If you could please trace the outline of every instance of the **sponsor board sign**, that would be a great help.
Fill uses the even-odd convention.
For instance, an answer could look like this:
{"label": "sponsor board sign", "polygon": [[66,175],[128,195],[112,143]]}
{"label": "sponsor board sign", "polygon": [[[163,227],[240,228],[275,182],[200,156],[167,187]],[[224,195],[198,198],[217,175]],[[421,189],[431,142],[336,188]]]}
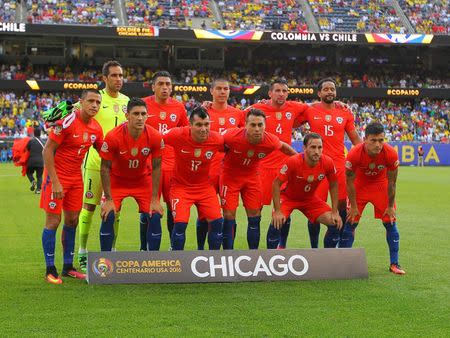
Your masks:
{"label": "sponsor board sign", "polygon": [[116,284],[163,283],[200,283],[223,282],[275,281],[288,280],[318,280],[368,278],[367,265],[364,248],[355,249],[313,249],[259,250],[213,251],[126,252],[89,252],[88,257],[88,266],[87,279],[89,284]]}

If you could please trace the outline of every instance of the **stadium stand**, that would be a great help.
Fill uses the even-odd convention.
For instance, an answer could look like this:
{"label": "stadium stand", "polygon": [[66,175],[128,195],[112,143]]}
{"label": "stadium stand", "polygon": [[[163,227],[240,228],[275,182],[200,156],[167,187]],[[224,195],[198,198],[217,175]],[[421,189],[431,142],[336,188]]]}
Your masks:
{"label": "stadium stand", "polygon": [[130,25],[149,25],[158,26],[164,28],[189,28],[190,24],[189,18],[204,18],[211,17],[212,13],[209,7],[209,0],[170,0],[160,1],[146,0],[148,1],[140,0],[138,1],[127,1],[125,5],[128,17],[128,21]]}
{"label": "stadium stand", "polygon": [[113,0],[102,0],[98,1],[90,0],[82,0],[64,1],[60,2],[55,0],[45,0],[41,1],[35,0],[27,0],[27,5],[28,15],[27,19],[28,23],[54,24],[80,24],[103,25],[117,25],[118,21],[115,12]]}
{"label": "stadium stand", "polygon": [[387,33],[405,33],[406,29],[402,24],[400,19],[397,15],[394,8],[390,5],[388,0],[379,0],[375,1],[363,0],[339,0],[335,1],[323,0],[308,0],[315,16],[322,31],[368,32]]}
{"label": "stadium stand", "polygon": [[16,9],[16,1],[12,0],[12,1],[5,0],[7,1],[1,0],[0,1],[0,17],[3,22],[13,22],[15,21]]}
{"label": "stadium stand", "polygon": [[226,29],[235,30],[239,29],[246,30],[271,30],[298,31],[302,32],[307,30],[307,27],[300,4],[296,0],[278,1],[274,1],[256,0],[252,1],[246,0],[219,0],[218,4],[225,21]]}
{"label": "stadium stand", "polygon": [[399,3],[413,26],[418,33],[437,34],[447,34],[450,32],[449,27],[450,12],[449,7],[449,0],[434,0],[430,1],[422,0],[400,0]]}
{"label": "stadium stand", "polygon": [[[379,87],[450,88],[450,82],[445,74],[433,74],[426,71],[417,71],[413,72],[393,70],[386,66],[382,68],[374,67],[366,73],[363,68],[351,72],[345,71],[331,71],[322,66],[316,65],[312,68],[307,65],[290,67],[286,65],[273,64],[269,66],[264,62],[264,71],[259,69],[241,68],[234,70],[225,70],[221,71],[194,69],[181,69],[174,74],[176,82],[197,85],[210,84],[213,78],[225,77],[234,85],[260,85],[269,84],[274,78],[283,78],[292,86],[302,85],[307,86],[313,86],[320,78],[331,77],[335,78],[339,87],[356,87],[372,88]],[[77,67],[54,65],[34,65],[20,62],[16,64],[3,64],[0,68],[0,80],[24,80],[32,78],[38,80],[73,81],[93,82],[101,80],[101,67],[86,66]],[[138,67],[124,66],[124,77],[126,82],[141,82],[150,81],[156,69],[152,69],[145,67]]]}

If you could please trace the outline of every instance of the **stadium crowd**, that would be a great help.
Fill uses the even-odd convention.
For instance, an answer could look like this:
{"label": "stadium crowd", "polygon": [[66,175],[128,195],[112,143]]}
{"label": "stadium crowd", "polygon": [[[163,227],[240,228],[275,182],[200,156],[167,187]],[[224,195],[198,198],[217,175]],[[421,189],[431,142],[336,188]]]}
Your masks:
{"label": "stadium crowd", "polygon": [[102,0],[98,1],[88,0],[76,0],[64,2],[60,2],[55,0],[46,0],[42,1],[34,0],[27,0],[26,3],[28,12],[27,23],[54,24],[54,23],[69,24],[81,24],[104,25],[118,25],[119,22],[116,16],[113,0]]}
{"label": "stadium crowd", "polygon": [[[287,81],[290,86],[312,86],[320,79],[329,76],[334,77],[338,86],[353,88],[363,87],[368,88],[380,87],[419,88],[450,88],[450,83],[445,74],[433,74],[426,71],[411,73],[407,71],[402,72],[390,69],[386,67],[380,68],[374,67],[369,71],[339,72],[335,71],[331,72],[318,64],[312,68],[307,65],[288,67],[286,65],[268,64],[260,60],[260,63],[255,63],[252,70],[243,68],[232,70],[222,71],[190,69],[182,69],[174,72],[175,82],[194,84],[210,84],[213,78],[219,77],[228,79],[233,86],[247,85],[260,85],[269,84],[274,78],[281,78]],[[16,64],[3,64],[0,68],[0,80],[26,80],[31,78],[39,80],[74,81],[91,82],[101,81],[101,68],[92,66],[78,67],[51,65],[33,65],[27,61]],[[144,67],[124,67],[124,74],[125,82],[145,82],[151,79],[156,70]]]}
{"label": "stadium crowd", "polygon": [[449,7],[449,0],[400,0],[399,2],[412,25],[418,33],[437,34],[447,34],[450,32],[449,27],[450,12]]}
{"label": "stadium crowd", "polygon": [[219,0],[218,4],[225,21],[225,28],[232,30],[272,30],[295,31],[303,32],[307,30],[307,27],[301,6],[299,2],[294,0],[280,1],[254,0],[255,1],[243,0]]}
{"label": "stadium crowd", "polygon": [[15,21],[16,11],[16,1],[0,0],[0,17],[2,21],[7,22],[13,22]]}
{"label": "stadium crowd", "polygon": [[[384,125],[386,129],[386,136],[389,141],[407,141],[448,143],[450,134],[450,101],[444,100],[440,101],[424,99],[413,104],[408,101],[402,103],[380,100],[362,103],[348,102],[355,115],[355,122],[361,135],[366,125],[376,120]],[[0,137],[11,137],[18,138],[27,136],[34,125],[44,126],[39,113],[56,105],[63,99],[77,100],[77,97],[64,93],[26,93],[22,95],[18,95],[11,92],[0,92]],[[185,105],[187,111],[192,111],[199,103],[195,98],[185,93],[177,93],[173,96]],[[233,106],[242,109],[247,107],[256,102],[256,99],[238,98],[232,96],[229,103]]]}
{"label": "stadium crowd", "polygon": [[188,0],[144,1],[138,0],[140,1],[127,1],[125,5],[128,18],[128,23],[131,25],[152,25],[164,28],[192,28],[192,23],[191,18],[204,18],[211,17],[212,13],[209,7],[209,0]]}

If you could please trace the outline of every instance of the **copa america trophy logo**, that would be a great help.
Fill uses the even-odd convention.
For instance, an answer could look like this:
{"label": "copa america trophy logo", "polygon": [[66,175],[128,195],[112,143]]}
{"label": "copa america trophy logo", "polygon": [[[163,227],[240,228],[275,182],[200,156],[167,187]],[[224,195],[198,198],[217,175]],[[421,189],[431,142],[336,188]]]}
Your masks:
{"label": "copa america trophy logo", "polygon": [[108,259],[104,258],[100,258],[96,260],[95,260],[92,266],[94,273],[103,278],[110,274],[114,271],[114,267],[112,262]]}

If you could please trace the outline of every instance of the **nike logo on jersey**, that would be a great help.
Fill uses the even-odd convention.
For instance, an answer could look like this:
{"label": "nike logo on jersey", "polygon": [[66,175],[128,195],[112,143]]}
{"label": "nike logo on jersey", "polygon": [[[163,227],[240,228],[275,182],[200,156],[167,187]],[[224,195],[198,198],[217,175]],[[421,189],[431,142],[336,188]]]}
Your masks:
{"label": "nike logo on jersey", "polygon": [[80,135],[73,134],[74,139],[75,138],[78,138]]}
{"label": "nike logo on jersey", "polygon": [[120,151],[121,156],[122,155],[127,153],[127,151]]}
{"label": "nike logo on jersey", "polygon": [[103,109],[107,109],[109,107],[107,106],[102,106]]}
{"label": "nike logo on jersey", "polygon": [[234,150],[234,153],[239,154],[243,152],[240,151]]}
{"label": "nike logo on jersey", "polygon": [[190,153],[190,152],[183,149],[180,151],[183,153]]}
{"label": "nike logo on jersey", "polygon": [[300,179],[304,179],[303,178],[302,176],[296,176],[296,178]]}
{"label": "nike logo on jersey", "polygon": [[154,117],[156,115],[152,115],[148,114],[148,117]]}
{"label": "nike logo on jersey", "polygon": [[320,117],[314,117],[314,120],[320,120],[322,118]]}

